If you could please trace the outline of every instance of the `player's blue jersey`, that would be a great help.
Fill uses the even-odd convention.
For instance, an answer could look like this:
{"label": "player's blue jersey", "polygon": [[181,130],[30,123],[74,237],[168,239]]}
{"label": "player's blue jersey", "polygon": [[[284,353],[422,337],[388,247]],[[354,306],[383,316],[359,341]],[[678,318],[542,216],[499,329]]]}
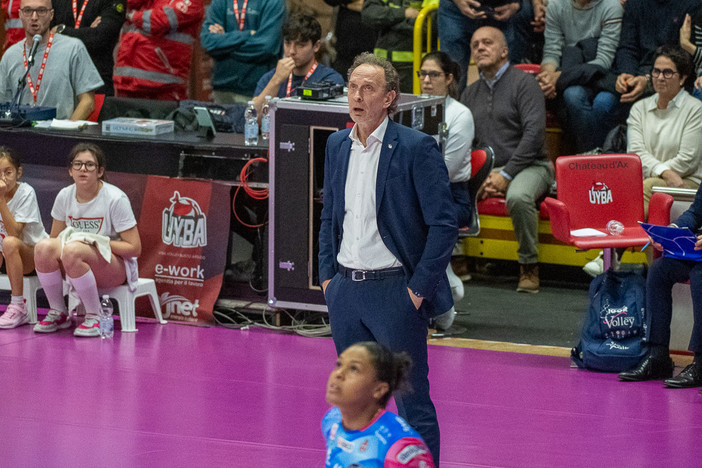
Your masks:
{"label": "player's blue jersey", "polygon": [[326,468],[384,468],[434,468],[434,464],[429,450],[417,432],[405,421],[400,417],[390,412],[384,411],[366,428],[358,431],[348,431],[343,428],[340,410],[335,406],[329,410],[322,421],[322,431],[326,440],[327,449],[326,462]]}

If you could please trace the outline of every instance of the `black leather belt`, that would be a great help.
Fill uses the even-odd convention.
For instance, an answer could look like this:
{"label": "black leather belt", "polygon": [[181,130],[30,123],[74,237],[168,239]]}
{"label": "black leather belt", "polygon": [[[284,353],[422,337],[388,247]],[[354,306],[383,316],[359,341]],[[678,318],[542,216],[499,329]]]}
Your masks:
{"label": "black leather belt", "polygon": [[350,278],[354,281],[377,280],[381,280],[388,277],[404,275],[404,269],[401,267],[397,267],[375,270],[368,270],[352,269],[339,265],[339,273],[345,277]]}

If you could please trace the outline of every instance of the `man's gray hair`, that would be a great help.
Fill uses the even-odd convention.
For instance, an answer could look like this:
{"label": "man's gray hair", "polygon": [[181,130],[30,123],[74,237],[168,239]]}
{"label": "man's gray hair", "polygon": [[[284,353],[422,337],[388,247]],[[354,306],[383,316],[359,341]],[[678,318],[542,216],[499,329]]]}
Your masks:
{"label": "man's gray hair", "polygon": [[347,72],[349,80],[354,70],[360,66],[366,64],[383,68],[386,85],[386,93],[390,91],[395,91],[395,97],[387,110],[388,114],[394,113],[397,108],[400,95],[400,78],[398,73],[391,63],[387,60],[368,52],[364,52],[356,56],[353,63]]}

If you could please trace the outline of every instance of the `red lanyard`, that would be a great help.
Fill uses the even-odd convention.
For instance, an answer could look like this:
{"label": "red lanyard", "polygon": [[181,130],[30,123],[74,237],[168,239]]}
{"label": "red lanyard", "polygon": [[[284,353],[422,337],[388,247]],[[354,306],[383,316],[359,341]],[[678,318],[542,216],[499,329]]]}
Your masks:
{"label": "red lanyard", "polygon": [[243,7],[242,5],[241,15],[239,14],[238,7],[238,0],[233,0],[233,6],[234,12],[240,31],[243,31],[246,11],[248,0],[244,0]]}
{"label": "red lanyard", "polygon": [[[50,32],[49,38],[43,58],[37,79],[36,89],[34,86],[30,75],[27,75],[27,83],[32,94],[34,102],[37,102],[37,97],[44,72],[48,56],[53,42],[54,34]],[[25,38],[25,47],[23,47],[23,54],[25,71],[29,70],[28,69],[28,65],[26,51],[26,45],[27,41]]]}
{"label": "red lanyard", "polygon": [[[287,84],[286,95],[286,97],[289,97],[291,93],[292,81],[293,76],[293,72],[291,70]],[[305,76],[303,80],[303,83],[313,74],[319,64],[316,60],[313,65],[310,69]]]}
{"label": "red lanyard", "polygon": [[74,20],[74,26],[77,30],[78,29],[81,23],[84,12],[89,1],[90,0],[85,0],[83,4],[79,14],[77,12],[77,0],[73,0],[72,3],[72,8]]}

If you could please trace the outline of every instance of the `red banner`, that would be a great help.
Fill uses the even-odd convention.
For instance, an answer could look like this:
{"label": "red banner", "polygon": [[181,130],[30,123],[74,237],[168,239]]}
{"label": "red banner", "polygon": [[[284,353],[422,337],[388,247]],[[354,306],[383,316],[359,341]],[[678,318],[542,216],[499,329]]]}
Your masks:
{"label": "red banner", "polygon": [[138,223],[142,244],[142,253],[139,259],[140,276],[155,279],[164,319],[185,322],[208,322],[212,320],[212,312],[221,288],[229,236],[230,210],[230,187],[224,184],[210,181],[177,179],[157,176],[148,176]]}

